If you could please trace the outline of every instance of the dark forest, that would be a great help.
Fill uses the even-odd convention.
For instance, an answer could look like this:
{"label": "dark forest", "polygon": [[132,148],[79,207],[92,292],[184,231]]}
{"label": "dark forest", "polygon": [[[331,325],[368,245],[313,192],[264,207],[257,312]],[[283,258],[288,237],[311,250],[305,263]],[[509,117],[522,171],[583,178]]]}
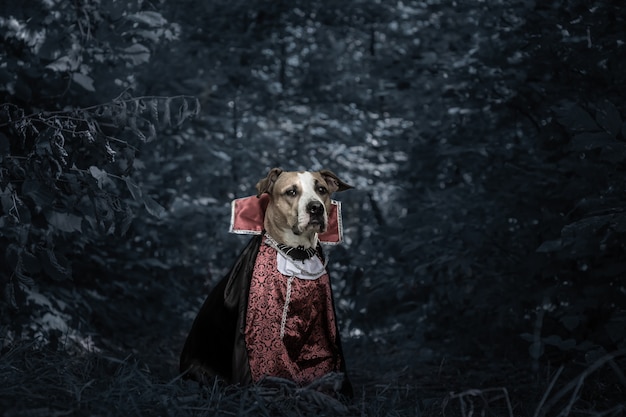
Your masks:
{"label": "dark forest", "polygon": [[[428,0],[424,1],[224,0],[28,0],[2,2],[0,9],[0,415],[5,416],[395,416],[612,417],[626,415],[626,8],[618,0]],[[302,388],[280,379],[249,386],[202,386],[180,378],[177,361],[191,322],[209,291],[229,269],[249,238],[228,233],[231,200],[255,194],[254,186],[273,166],[291,170],[332,170],[356,188],[341,194],[345,243],[327,250],[340,329],[355,399],[348,400],[323,393],[324,381]]]}

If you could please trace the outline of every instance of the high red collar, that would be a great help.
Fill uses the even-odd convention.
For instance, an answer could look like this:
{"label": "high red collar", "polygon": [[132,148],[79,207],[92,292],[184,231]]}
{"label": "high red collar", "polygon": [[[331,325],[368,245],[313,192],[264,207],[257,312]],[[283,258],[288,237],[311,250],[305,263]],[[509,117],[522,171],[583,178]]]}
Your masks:
{"label": "high red collar", "polygon": [[[229,232],[239,234],[247,234],[258,235],[262,233],[265,213],[270,198],[268,194],[264,194],[259,197],[253,196],[246,197],[233,200],[231,206],[231,219]],[[341,203],[331,199],[331,208],[328,217],[328,226],[326,231],[318,235],[319,242],[326,244],[340,244],[343,240],[343,230],[341,214]]]}

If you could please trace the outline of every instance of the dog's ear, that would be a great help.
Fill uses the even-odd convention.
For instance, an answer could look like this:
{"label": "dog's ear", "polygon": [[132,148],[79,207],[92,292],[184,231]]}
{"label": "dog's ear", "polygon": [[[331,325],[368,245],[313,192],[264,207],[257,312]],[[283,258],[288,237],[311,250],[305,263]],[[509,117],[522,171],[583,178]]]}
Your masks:
{"label": "dog's ear", "polygon": [[271,193],[273,186],[276,181],[278,177],[283,171],[282,169],[278,168],[272,168],[267,175],[266,178],[261,179],[256,185],[257,193],[257,197],[259,197],[265,193]]}
{"label": "dog's ear", "polygon": [[319,172],[331,189],[329,189],[330,193],[343,191],[354,188],[337,177],[338,176],[329,170],[320,170]]}

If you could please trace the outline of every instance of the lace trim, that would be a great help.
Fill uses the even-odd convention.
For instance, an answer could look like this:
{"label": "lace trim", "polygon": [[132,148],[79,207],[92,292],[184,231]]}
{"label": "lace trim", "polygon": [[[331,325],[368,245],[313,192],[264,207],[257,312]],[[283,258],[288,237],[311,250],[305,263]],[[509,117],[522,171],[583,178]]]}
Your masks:
{"label": "lace trim", "polygon": [[288,313],[292,287],[292,283],[295,277],[294,276],[290,276],[287,281],[287,287],[285,301],[283,309],[281,322],[280,333],[280,338],[283,339],[284,337],[286,322]]}

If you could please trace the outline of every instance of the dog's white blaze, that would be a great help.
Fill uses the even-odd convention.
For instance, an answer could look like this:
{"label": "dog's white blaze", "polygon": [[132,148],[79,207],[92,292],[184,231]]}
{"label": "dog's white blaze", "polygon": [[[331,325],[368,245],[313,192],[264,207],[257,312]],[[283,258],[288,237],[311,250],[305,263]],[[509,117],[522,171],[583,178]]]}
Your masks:
{"label": "dog's white blaze", "polygon": [[313,175],[309,172],[305,172],[301,173],[298,173],[298,175],[302,189],[302,193],[301,198],[299,204],[304,204],[306,206],[307,203],[313,200],[321,201],[315,192],[315,181]]}
{"label": "dog's white blaze", "polygon": [[298,175],[302,191],[298,205],[298,226],[300,230],[304,230],[310,221],[310,217],[306,208],[311,201],[318,201],[323,204],[323,201],[318,196],[315,191],[315,180],[313,176],[310,172],[297,173]]}

